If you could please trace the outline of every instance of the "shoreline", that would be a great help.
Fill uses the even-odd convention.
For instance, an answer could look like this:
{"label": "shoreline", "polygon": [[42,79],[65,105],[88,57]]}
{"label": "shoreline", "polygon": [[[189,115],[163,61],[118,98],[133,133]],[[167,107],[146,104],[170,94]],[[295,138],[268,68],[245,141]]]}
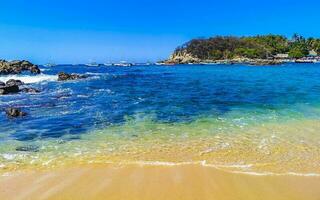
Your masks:
{"label": "shoreline", "polygon": [[[227,126],[226,122],[219,124],[209,118],[189,124],[170,125],[164,124],[140,122],[132,126],[128,124],[121,126],[110,127],[84,136],[79,140],[64,143],[54,140],[26,145],[9,143],[4,153],[0,155],[2,163],[0,167],[0,174],[17,171],[50,169],[55,170],[61,168],[86,164],[115,164],[124,165],[128,164],[149,165],[161,165],[178,166],[188,164],[192,164],[246,174],[265,175],[275,175],[320,176],[320,171],[316,166],[319,162],[319,153],[317,144],[312,142],[318,139],[313,131],[308,132],[305,128],[299,127],[307,127],[312,130],[319,130],[319,120],[309,120],[266,124],[262,126],[256,125],[248,126],[244,129],[238,128],[228,129],[231,138],[224,132],[214,136],[206,135],[206,131],[198,131],[217,129]],[[138,128],[147,126],[159,130],[167,130],[149,135],[139,135],[125,139],[117,137],[111,133],[120,133],[126,131],[135,131],[143,133],[143,129]],[[172,137],[172,133],[179,133],[178,129],[182,133],[189,132],[188,137],[183,134]],[[29,150],[29,152],[20,152],[15,150],[22,147]],[[278,136],[270,135],[270,130],[277,132]],[[299,137],[299,134],[304,131],[304,138]],[[248,142],[247,138],[254,138]],[[290,132],[290,138],[286,135]],[[292,138],[302,138],[297,140]],[[308,159],[304,158],[308,154]],[[287,158],[291,162],[286,162]],[[303,143],[299,142],[303,139]]]}
{"label": "shoreline", "polygon": [[[195,61],[191,60],[190,62],[181,62],[174,60],[161,61],[152,63],[129,63],[125,65],[122,65],[118,63],[106,64],[100,64],[96,66],[90,66],[93,68],[98,67],[96,68],[103,67],[117,67],[121,68],[126,67],[134,67],[145,66],[152,67],[156,66],[185,65],[238,65],[261,66],[267,66],[269,65],[274,66],[286,64],[316,64],[320,63],[320,60],[290,59],[283,59],[285,60],[277,59],[229,59],[225,60],[205,60]],[[53,68],[57,66],[74,65],[76,64],[55,64],[57,65],[49,66]],[[39,66],[44,67],[48,67],[44,64],[40,64]],[[85,66],[86,64],[79,63],[78,65]],[[41,70],[46,71],[46,68],[42,68]]]}
{"label": "shoreline", "polygon": [[111,164],[89,164],[72,167],[68,167],[57,169],[50,171],[32,171],[15,173],[9,176],[4,176],[0,177],[0,198],[5,199],[84,199],[135,199],[139,200],[148,199],[182,199],[186,200],[190,199],[217,199],[226,200],[233,199],[242,200],[258,199],[263,200],[272,199],[276,200],[289,199],[301,199],[316,200],[320,195],[320,177],[282,176],[259,176],[240,174],[235,174],[212,168],[191,164],[175,166],[155,165],[143,165],[133,164],[122,166]]}
{"label": "shoreline", "polygon": [[319,60],[299,59],[254,59],[243,58],[239,59],[235,59],[217,60],[197,60],[183,61],[183,62],[175,60],[168,60],[162,63],[157,63],[160,65],[179,65],[183,64],[196,65],[229,65],[238,64],[256,66],[273,66],[292,63],[293,64],[315,64],[320,63],[320,61]]}
{"label": "shoreline", "polygon": [[202,168],[206,168],[219,171],[225,173],[239,175],[251,176],[264,177],[287,177],[285,176],[294,177],[311,177],[320,178],[320,173],[314,172],[295,172],[291,171],[283,172],[259,171],[247,170],[242,169],[252,168],[250,164],[246,165],[236,164],[225,165],[221,164],[212,164],[205,161],[174,162],[166,161],[111,161],[101,162],[89,161],[87,162],[81,162],[67,163],[59,165],[52,166],[46,165],[42,167],[29,167],[21,169],[15,169],[0,171],[0,178],[14,176],[22,174],[26,174],[34,172],[41,173],[49,173],[53,171],[59,171],[67,169],[71,169],[75,167],[75,166],[79,167],[98,166],[111,166],[119,168],[125,168],[129,166],[150,167],[165,167],[170,168],[179,167],[194,166]]}

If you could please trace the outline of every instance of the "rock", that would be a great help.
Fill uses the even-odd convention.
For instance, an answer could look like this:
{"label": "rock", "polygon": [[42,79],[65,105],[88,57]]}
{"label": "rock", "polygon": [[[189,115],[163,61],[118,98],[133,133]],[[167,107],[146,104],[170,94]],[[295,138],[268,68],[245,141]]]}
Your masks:
{"label": "rock", "polygon": [[0,75],[17,74],[19,74],[23,72],[24,71],[28,71],[31,73],[36,74],[40,74],[41,71],[40,70],[38,66],[33,64],[28,61],[22,60],[24,61],[13,61],[9,62],[4,60],[0,60]]}
{"label": "rock", "polygon": [[0,81],[0,95],[11,94],[21,92],[21,91],[27,93],[39,93],[40,91],[34,88],[24,88],[20,89],[19,86],[25,85],[24,84],[22,81],[18,80],[11,79],[6,82],[7,83],[1,83]]}
{"label": "rock", "polygon": [[253,60],[252,62],[249,62],[249,64],[254,65],[260,66],[271,65],[278,65],[284,63],[281,61],[275,60],[259,59],[255,59],[257,60]]}
{"label": "rock", "polygon": [[6,82],[6,86],[16,86],[14,85],[19,86],[24,85],[24,84],[21,80],[17,80],[11,79]]}
{"label": "rock", "polygon": [[40,93],[40,91],[34,88],[25,88],[21,89],[21,91],[27,93],[31,93],[35,94],[36,93]]}
{"label": "rock", "polygon": [[0,82],[0,86],[5,86],[5,83],[1,81]]}
{"label": "rock", "polygon": [[29,145],[27,146],[21,146],[16,148],[16,151],[27,152],[37,152],[39,151],[39,147],[34,145]]}
{"label": "rock", "polygon": [[36,65],[32,66],[28,68],[31,73],[36,74],[40,74],[41,73],[40,69],[36,66],[34,66]]}
{"label": "rock", "polygon": [[3,95],[17,93],[21,92],[30,93],[39,93],[40,91],[34,88],[24,88],[20,89],[19,86],[25,85],[24,84],[22,81],[18,80],[11,79],[6,82],[7,83],[1,83],[0,81],[0,95]]}
{"label": "rock", "polygon": [[185,51],[179,51],[175,52],[170,56],[169,60],[165,61],[166,64],[181,64],[196,63],[200,63],[201,61],[201,60],[190,54]]}
{"label": "rock", "polygon": [[15,85],[11,86],[7,86],[7,85],[5,86],[0,86],[0,95],[4,95],[9,94],[19,93],[20,91],[19,86]]}
{"label": "rock", "polygon": [[83,79],[87,77],[82,75],[76,74],[69,74],[62,72],[61,71],[58,75],[58,81],[63,81],[72,80]]}
{"label": "rock", "polygon": [[8,117],[10,117],[14,118],[26,116],[26,113],[21,111],[20,109],[14,108],[8,108],[7,110],[6,108],[6,113]]}

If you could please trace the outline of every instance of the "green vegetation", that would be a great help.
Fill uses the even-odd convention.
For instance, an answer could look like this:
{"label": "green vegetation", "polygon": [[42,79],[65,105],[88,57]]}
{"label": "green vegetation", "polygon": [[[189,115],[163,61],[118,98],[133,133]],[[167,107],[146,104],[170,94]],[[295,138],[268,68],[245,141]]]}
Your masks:
{"label": "green vegetation", "polygon": [[229,59],[240,57],[244,57],[248,58],[257,59],[257,58],[264,59],[270,58],[277,54],[288,54],[292,58],[299,58],[307,56],[312,49],[320,55],[320,39],[310,38],[305,38],[297,34],[296,34],[290,39],[280,35],[261,35],[249,37],[218,36],[206,39],[194,39],[190,41],[182,46],[177,48],[175,52],[177,54],[183,52],[187,53],[193,56],[193,57],[205,60],[206,59],[212,60]]}

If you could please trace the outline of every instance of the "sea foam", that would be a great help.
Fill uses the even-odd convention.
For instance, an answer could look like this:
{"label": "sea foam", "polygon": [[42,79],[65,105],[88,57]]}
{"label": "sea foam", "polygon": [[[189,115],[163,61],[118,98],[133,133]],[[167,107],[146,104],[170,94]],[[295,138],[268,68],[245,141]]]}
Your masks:
{"label": "sea foam", "polygon": [[36,76],[20,75],[14,75],[2,76],[0,77],[0,81],[5,82],[11,79],[20,80],[27,84],[37,83],[47,81],[57,81],[58,79],[57,75],[51,75],[41,74]]}
{"label": "sea foam", "polygon": [[[178,162],[174,162],[156,161],[138,161],[120,162],[120,163],[108,161],[103,163],[113,164],[128,165],[152,166],[160,166],[171,167],[182,166],[195,165],[199,165],[203,167],[213,168],[217,170],[223,171],[229,173],[237,174],[241,174],[255,176],[292,176],[313,177],[320,177],[320,173],[307,173],[285,172],[281,173],[269,172],[245,171],[231,170],[232,168],[236,169],[237,168],[241,169],[248,168],[249,168],[253,165],[223,165],[211,164],[207,163],[207,161],[203,161]],[[96,163],[93,161],[89,163]]]}

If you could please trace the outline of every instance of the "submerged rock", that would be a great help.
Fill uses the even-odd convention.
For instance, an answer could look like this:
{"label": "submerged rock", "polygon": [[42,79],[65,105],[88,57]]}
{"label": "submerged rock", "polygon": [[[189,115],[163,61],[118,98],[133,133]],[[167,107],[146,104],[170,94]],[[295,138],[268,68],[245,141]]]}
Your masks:
{"label": "submerged rock", "polygon": [[36,93],[40,93],[40,90],[33,88],[25,88],[21,89],[22,92],[36,94]]}
{"label": "submerged rock", "polygon": [[64,81],[73,80],[82,79],[86,78],[86,76],[77,74],[69,74],[64,72],[60,72],[58,75],[58,81]]}
{"label": "submerged rock", "polygon": [[38,66],[33,64],[28,61],[22,60],[24,61],[13,61],[9,62],[4,60],[0,60],[0,75],[17,74],[19,74],[23,72],[24,71],[28,71],[31,73],[36,74],[40,74],[41,71],[40,70]]}
{"label": "submerged rock", "polygon": [[0,86],[5,86],[5,83],[1,81],[0,82]]}
{"label": "submerged rock", "polygon": [[7,116],[10,117],[14,118],[26,116],[27,115],[26,113],[21,111],[20,109],[16,108],[7,108],[6,111]]}
{"label": "submerged rock", "polygon": [[27,146],[21,146],[16,148],[16,151],[27,152],[37,152],[39,151],[39,147],[34,145],[29,145]]}
{"label": "submerged rock", "polygon": [[0,86],[0,95],[4,95],[9,94],[19,93],[20,91],[19,86],[15,85],[11,86],[4,85],[6,86]]}

